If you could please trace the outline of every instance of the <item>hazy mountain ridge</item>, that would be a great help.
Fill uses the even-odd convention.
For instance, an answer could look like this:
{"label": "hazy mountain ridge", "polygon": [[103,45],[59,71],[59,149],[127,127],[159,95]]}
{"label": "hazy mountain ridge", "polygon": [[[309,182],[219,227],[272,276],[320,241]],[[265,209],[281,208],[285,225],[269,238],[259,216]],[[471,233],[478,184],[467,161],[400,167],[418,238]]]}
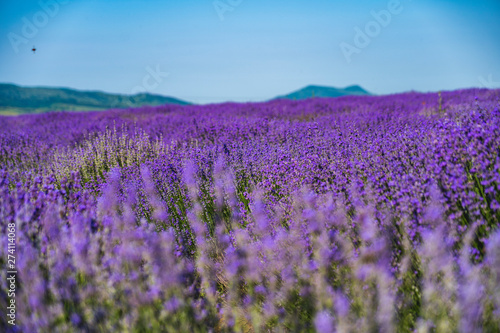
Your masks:
{"label": "hazy mountain ridge", "polygon": [[[8,115],[49,112],[54,111],[97,111],[115,108],[128,108],[146,106],[155,106],[168,104],[183,105],[189,105],[190,103],[176,98],[146,93],[131,95],[114,94],[97,91],[84,91],[67,88],[39,87],[24,87],[12,84],[0,84],[0,115]],[[358,85],[341,88],[313,85],[309,85],[299,90],[271,99],[275,100],[284,99],[301,100],[311,98],[331,98],[355,95],[372,95]]]}
{"label": "hazy mountain ridge", "polygon": [[314,85],[310,85],[298,90],[293,92],[286,95],[279,96],[273,99],[291,99],[300,100],[310,98],[331,98],[354,95],[372,95],[367,91],[357,85],[349,86],[345,88],[338,88],[322,86]]}

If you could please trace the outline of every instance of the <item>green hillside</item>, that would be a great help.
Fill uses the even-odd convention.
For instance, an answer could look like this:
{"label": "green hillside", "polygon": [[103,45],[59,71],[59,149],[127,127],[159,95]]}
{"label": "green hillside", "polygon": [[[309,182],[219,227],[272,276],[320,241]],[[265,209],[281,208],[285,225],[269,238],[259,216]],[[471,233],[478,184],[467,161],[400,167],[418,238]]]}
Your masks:
{"label": "green hillside", "polygon": [[145,93],[133,95],[127,95],[113,94],[95,91],[81,91],[72,89],[64,88],[28,87],[22,87],[11,84],[0,84],[0,115],[9,115],[29,113],[39,113],[53,111],[87,111],[104,110],[112,108],[123,108],[138,107],[148,105],[152,106],[168,104],[186,105],[191,103],[170,97]]}

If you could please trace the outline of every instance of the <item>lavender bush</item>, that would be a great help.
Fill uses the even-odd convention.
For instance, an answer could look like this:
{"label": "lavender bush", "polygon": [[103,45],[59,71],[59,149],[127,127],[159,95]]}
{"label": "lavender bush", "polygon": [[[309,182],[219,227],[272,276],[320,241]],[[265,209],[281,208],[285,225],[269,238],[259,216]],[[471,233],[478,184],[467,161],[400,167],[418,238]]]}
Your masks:
{"label": "lavender bush", "polygon": [[171,106],[90,113],[58,113],[0,118],[0,277],[0,302],[3,310],[7,308],[7,228],[14,223],[17,229],[17,324],[14,328],[3,314],[0,320],[2,331],[23,332],[357,332],[499,332],[500,322],[500,90],[466,90],[436,94],[411,93],[380,97],[355,97],[198,106]]}

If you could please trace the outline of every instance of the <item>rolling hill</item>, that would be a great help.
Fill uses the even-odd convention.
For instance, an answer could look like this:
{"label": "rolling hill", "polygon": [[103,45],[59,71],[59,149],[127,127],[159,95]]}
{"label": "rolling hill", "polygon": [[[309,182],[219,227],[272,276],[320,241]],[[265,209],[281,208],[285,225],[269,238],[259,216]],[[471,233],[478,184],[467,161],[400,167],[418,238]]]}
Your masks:
{"label": "rolling hill", "polygon": [[306,87],[286,95],[279,96],[273,99],[289,99],[300,100],[310,98],[331,98],[344,96],[355,95],[371,95],[371,94],[359,86],[355,85],[344,88],[339,88],[320,86],[310,85]]}
{"label": "rolling hill", "polygon": [[124,95],[107,93],[96,91],[83,91],[65,88],[29,87],[23,87],[12,84],[0,84],[0,115],[34,113],[39,113],[53,111],[80,111],[103,110],[113,108],[126,108],[143,106],[148,105],[153,106],[167,104],[186,105],[190,103],[175,98],[145,93],[133,95]]}

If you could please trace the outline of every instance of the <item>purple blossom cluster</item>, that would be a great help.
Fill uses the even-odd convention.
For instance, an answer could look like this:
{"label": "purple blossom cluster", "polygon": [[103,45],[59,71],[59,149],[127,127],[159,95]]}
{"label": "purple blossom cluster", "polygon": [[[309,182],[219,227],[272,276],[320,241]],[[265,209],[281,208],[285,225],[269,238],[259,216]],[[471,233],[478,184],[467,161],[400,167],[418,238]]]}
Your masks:
{"label": "purple blossom cluster", "polygon": [[500,91],[485,89],[423,94],[411,93],[378,97],[371,96],[239,104],[231,103],[201,106],[167,106],[85,113],[58,113],[0,118],[0,305],[7,307],[7,224],[15,223],[17,229],[18,323],[14,329],[3,315],[0,322],[3,331],[32,332],[102,332],[106,331],[199,332],[343,332],[394,331],[471,332],[494,331],[500,327]]}

